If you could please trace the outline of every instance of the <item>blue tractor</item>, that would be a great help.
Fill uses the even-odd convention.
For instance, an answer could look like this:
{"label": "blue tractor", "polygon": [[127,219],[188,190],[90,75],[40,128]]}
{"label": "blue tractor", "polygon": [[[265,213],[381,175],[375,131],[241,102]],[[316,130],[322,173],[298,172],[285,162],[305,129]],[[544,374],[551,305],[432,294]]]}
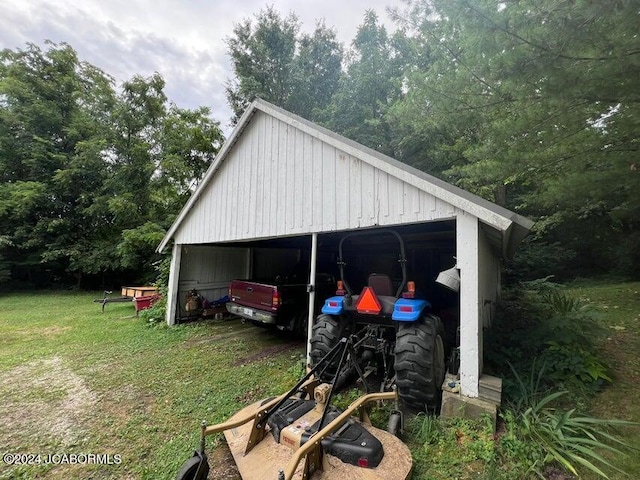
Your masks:
{"label": "blue tractor", "polygon": [[[377,231],[371,242],[381,242],[383,234],[385,245],[397,245],[397,263],[388,266],[386,273],[368,272],[360,274],[362,287],[359,292],[353,291],[346,274],[349,270],[344,252],[346,246],[356,238],[372,234],[365,232],[357,232],[346,235],[339,241],[337,262],[339,271],[336,294],[326,300],[313,328],[310,354],[312,366],[318,363],[344,337],[349,338],[350,349],[345,368],[337,369],[337,361],[320,373],[322,381],[331,381],[337,374],[337,385],[344,385],[358,376],[367,384],[366,377],[381,379],[381,389],[390,389],[395,384],[400,398],[407,408],[421,410],[437,410],[440,405],[442,384],[445,374],[445,360],[447,353],[443,323],[439,317],[433,314],[430,302],[416,292],[415,283],[407,278],[407,261],[404,242],[399,233],[393,230]],[[372,267],[381,268],[382,262],[371,261]],[[358,255],[358,248],[351,247],[351,255]],[[353,277],[358,277],[358,267],[354,265]]]}

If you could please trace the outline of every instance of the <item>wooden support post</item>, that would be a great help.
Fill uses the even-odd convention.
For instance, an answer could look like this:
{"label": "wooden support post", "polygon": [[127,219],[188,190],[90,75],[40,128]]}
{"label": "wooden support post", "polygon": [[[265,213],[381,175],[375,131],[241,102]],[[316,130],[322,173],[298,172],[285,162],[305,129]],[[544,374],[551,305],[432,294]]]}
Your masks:
{"label": "wooden support post", "polygon": [[180,270],[181,264],[182,244],[173,244],[172,257],[168,284],[166,316],[166,321],[168,325],[174,325],[176,322],[176,317]]}
{"label": "wooden support post", "polygon": [[461,393],[468,397],[478,397],[479,387],[479,380],[482,369],[482,323],[480,308],[479,279],[479,256],[478,252],[479,232],[478,218],[467,213],[463,212],[458,214],[456,230],[457,250],[457,265],[460,271],[460,377]]}

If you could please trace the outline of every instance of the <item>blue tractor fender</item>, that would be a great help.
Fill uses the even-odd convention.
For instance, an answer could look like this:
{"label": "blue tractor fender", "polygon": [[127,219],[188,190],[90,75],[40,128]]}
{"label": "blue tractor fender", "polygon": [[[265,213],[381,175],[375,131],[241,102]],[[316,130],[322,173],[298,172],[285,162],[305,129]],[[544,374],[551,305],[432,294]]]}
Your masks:
{"label": "blue tractor fender", "polygon": [[337,315],[341,314],[344,308],[344,296],[334,296],[325,300],[325,302],[321,310],[323,314],[333,315]]}
{"label": "blue tractor fender", "polygon": [[413,322],[419,320],[422,316],[423,311],[431,306],[430,302],[426,300],[400,298],[395,302],[392,317],[392,321]]}

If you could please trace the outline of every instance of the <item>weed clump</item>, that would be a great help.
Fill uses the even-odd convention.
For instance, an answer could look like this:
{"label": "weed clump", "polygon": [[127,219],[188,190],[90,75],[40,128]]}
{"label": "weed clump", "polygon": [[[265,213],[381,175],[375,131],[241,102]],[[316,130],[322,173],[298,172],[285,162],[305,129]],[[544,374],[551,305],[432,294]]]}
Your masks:
{"label": "weed clump", "polygon": [[504,393],[508,400],[519,394],[518,382],[513,378],[511,367],[522,374],[531,370],[531,363],[535,358],[539,365],[546,364],[545,375],[541,380],[543,388],[569,391],[578,396],[592,394],[611,381],[610,368],[601,356],[601,346],[606,336],[606,331],[599,321],[600,313],[585,300],[573,297],[562,291],[560,286],[545,279],[520,284],[519,288],[506,291],[492,327],[485,337],[485,356],[489,369],[504,379]]}

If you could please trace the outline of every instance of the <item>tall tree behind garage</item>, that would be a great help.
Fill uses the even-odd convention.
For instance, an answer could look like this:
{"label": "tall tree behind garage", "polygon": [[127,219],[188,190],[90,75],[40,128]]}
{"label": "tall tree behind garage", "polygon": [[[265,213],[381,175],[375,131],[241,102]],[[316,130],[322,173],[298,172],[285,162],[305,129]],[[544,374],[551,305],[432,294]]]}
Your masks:
{"label": "tall tree behind garage", "polygon": [[234,26],[234,35],[227,39],[228,52],[231,57],[235,78],[230,80],[226,85],[227,98],[235,114],[234,125],[254,98],[259,97],[309,119],[313,119],[315,112],[326,107],[337,87],[342,59],[342,48],[333,29],[327,28],[322,21],[317,23],[313,34],[299,34],[300,26],[297,16],[292,13],[284,18],[271,6],[255,14],[255,22],[249,18]]}
{"label": "tall tree behind garage", "polygon": [[[638,32],[640,13],[637,1],[615,0],[606,2],[558,0],[505,2],[496,0],[408,1],[409,8],[395,12],[417,42],[431,46],[433,61],[426,67],[407,72],[407,96],[395,108],[394,120],[407,144],[421,139],[423,148],[414,148],[416,163],[432,158],[449,159],[448,175],[462,187],[537,219],[536,232],[539,247],[530,266],[548,266],[551,270],[537,270],[538,275],[557,273],[557,263],[562,263],[564,272],[586,274],[613,270],[640,273],[640,254],[637,246],[640,239],[640,142],[638,136],[640,117],[640,39]],[[553,245],[561,246],[565,255],[561,256]]]}

